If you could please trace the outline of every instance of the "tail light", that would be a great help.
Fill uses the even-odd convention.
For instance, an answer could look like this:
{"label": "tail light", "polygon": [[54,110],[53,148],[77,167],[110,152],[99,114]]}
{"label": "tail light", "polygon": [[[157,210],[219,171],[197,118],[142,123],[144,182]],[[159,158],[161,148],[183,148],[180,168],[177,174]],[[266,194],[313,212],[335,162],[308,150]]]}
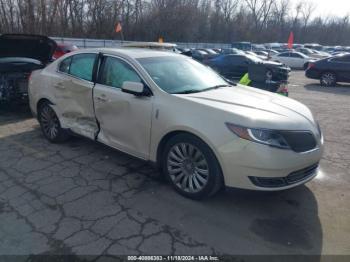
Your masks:
{"label": "tail light", "polygon": [[31,80],[32,74],[31,72],[28,76],[28,82],[32,81]]}
{"label": "tail light", "polygon": [[307,70],[308,69],[310,69],[316,66],[315,65],[314,63],[309,63],[308,66]]}

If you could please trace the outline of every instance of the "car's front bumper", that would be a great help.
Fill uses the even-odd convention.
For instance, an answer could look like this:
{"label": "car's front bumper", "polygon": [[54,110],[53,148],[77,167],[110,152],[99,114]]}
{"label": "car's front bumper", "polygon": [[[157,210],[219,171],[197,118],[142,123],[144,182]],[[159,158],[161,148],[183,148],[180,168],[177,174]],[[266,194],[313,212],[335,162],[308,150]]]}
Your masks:
{"label": "car's front bumper", "polygon": [[[317,167],[323,153],[323,140],[318,142],[318,147],[310,151],[302,153],[297,153],[291,150],[287,150],[270,147],[265,145],[239,139],[241,141],[233,141],[232,144],[227,144],[219,148],[220,160],[225,181],[225,186],[247,189],[267,191],[281,190],[288,189],[306,183],[317,175],[318,169]],[[270,185],[260,182],[263,181],[267,182],[270,181],[280,181],[280,184]]]}

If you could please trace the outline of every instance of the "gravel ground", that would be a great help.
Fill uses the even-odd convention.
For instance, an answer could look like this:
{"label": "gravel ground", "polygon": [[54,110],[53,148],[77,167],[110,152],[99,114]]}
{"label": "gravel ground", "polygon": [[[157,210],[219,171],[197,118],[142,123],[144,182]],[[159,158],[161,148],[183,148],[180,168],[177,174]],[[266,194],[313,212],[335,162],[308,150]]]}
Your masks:
{"label": "gravel ground", "polygon": [[300,101],[310,107],[319,121],[325,136],[326,150],[322,160],[320,175],[308,184],[291,190],[274,193],[264,193],[230,189],[204,202],[192,201],[179,196],[165,183],[156,178],[157,172],[148,164],[83,138],[75,138],[61,145],[50,144],[43,138],[36,121],[24,110],[0,110],[0,255],[56,254],[91,255],[90,259],[98,259],[102,256],[145,254],[233,254],[237,255],[254,254],[312,254],[315,261],[320,261],[320,254],[350,255],[350,101],[350,85],[343,85],[333,88],[321,88],[317,81],[306,79],[301,71],[291,73],[290,97]]}

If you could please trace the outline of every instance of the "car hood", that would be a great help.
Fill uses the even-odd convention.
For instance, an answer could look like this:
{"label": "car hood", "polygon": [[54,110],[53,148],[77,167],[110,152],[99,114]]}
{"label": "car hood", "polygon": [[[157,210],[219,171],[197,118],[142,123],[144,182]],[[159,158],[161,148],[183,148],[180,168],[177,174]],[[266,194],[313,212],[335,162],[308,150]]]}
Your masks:
{"label": "car hood", "polygon": [[310,110],[304,105],[292,99],[280,95],[249,87],[238,85],[233,87],[227,87],[214,90],[186,95],[182,95],[183,98],[218,110],[227,112],[231,116],[234,123],[248,127],[257,128],[272,128],[282,130],[315,130],[316,123]]}
{"label": "car hood", "polygon": [[9,57],[22,57],[35,59],[40,61],[45,64],[51,61],[54,52],[57,46],[56,42],[49,38],[45,36],[37,35],[13,34],[4,34],[0,36],[0,58]]}
{"label": "car hood", "polygon": [[283,66],[283,64],[278,62],[272,61],[263,61],[262,63],[266,65],[274,66],[278,67],[279,66]]}

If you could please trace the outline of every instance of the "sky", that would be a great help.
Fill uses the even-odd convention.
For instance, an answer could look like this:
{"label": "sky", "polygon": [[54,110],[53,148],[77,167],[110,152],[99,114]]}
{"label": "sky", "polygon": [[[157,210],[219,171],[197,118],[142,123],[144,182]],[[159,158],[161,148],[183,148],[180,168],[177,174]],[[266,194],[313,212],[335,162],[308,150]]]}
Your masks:
{"label": "sky", "polygon": [[[315,7],[314,15],[324,15],[326,16],[331,15],[340,16],[342,17],[346,15],[350,15],[350,0],[305,0],[307,1],[314,2],[316,9]],[[296,0],[292,0],[292,2],[296,3],[300,1]]]}

